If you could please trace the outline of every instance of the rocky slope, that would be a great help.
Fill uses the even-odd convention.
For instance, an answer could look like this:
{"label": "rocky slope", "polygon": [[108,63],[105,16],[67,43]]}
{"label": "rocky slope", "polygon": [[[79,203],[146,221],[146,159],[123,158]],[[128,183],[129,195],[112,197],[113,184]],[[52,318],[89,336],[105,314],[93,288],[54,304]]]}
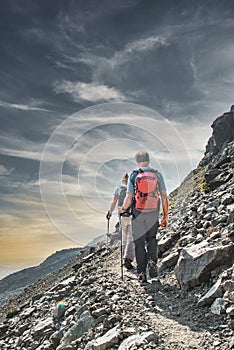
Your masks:
{"label": "rocky slope", "polygon": [[99,242],[106,239],[105,235],[102,235],[95,238],[84,248],[76,248],[64,249],[55,253],[50,256],[39,265],[27,268],[21,270],[11,274],[5,277],[0,280],[0,305],[2,305],[8,301],[13,297],[18,294],[26,287],[34,283],[38,280],[55,271],[61,268],[68,262],[73,259],[79,254],[81,250],[95,245]]}
{"label": "rocky slope", "polygon": [[0,306],[6,302],[15,295],[21,291],[27,286],[34,283],[41,278],[45,277],[46,275],[55,271],[62,267],[69,261],[73,259],[79,254],[81,248],[71,248],[58,251],[47,258],[47,259],[37,266],[26,268],[17,272],[11,274],[0,280]]}
{"label": "rocky slope", "polygon": [[124,271],[123,281],[120,272],[119,236],[114,234],[109,244],[103,243],[86,249],[75,259],[56,272],[28,287],[22,293],[1,309],[0,316],[0,349],[41,350],[104,349],[175,349],[225,350],[234,348],[233,334],[234,322],[234,177],[233,110],[220,117],[213,123],[213,134],[208,143],[204,157],[195,171],[188,176],[180,187],[171,196],[170,225],[166,231],[159,231],[159,277],[144,285],[140,285],[134,272]]}
{"label": "rocky slope", "polygon": [[135,274],[124,270],[124,280],[121,279],[119,263],[119,242],[115,240],[107,247],[106,245],[81,253],[77,259],[65,267],[56,282],[46,279],[43,285],[39,283],[16,299],[2,311],[2,322],[0,326],[0,349],[55,349],[59,350],[78,349],[198,349],[232,349],[232,332],[226,323],[226,316],[214,314],[206,307],[197,305],[198,298],[204,290],[204,286],[199,286],[185,293],[180,288],[173,271],[161,271],[160,278],[150,282],[144,286],[140,285]]}

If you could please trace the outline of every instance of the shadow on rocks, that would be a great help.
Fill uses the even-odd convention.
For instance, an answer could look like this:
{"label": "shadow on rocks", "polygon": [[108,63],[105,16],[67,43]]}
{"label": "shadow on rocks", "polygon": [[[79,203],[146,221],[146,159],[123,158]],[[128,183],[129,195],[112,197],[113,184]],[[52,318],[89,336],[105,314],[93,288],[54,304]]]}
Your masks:
{"label": "shadow on rocks", "polygon": [[[189,291],[182,291],[180,288],[173,271],[171,271],[159,276],[159,278],[148,280],[147,284],[139,284],[139,288],[143,288],[148,297],[145,301],[145,307],[150,311],[154,313],[173,320],[182,325],[189,327],[192,331],[201,332],[205,330],[211,332],[215,332],[219,330],[223,331],[226,327],[226,319],[224,315],[215,315],[210,312],[210,308],[206,306],[202,307],[197,305],[197,301],[198,299],[204,291],[204,285],[196,287]],[[130,281],[132,279],[137,280],[136,274],[132,272],[132,278],[128,277]]]}

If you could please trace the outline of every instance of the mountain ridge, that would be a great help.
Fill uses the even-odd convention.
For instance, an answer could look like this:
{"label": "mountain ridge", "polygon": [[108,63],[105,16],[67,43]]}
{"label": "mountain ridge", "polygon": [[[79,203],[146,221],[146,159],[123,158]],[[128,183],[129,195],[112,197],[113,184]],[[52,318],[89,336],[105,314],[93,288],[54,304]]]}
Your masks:
{"label": "mountain ridge", "polygon": [[38,265],[21,269],[21,270],[11,273],[0,280],[0,306],[7,302],[11,298],[20,293],[24,288],[51,273],[63,267],[67,263],[71,260],[75,258],[80,252],[88,247],[91,247],[104,239],[106,235],[101,235],[96,237],[84,247],[80,248],[73,248],[63,249],[54,253],[49,256],[43,261]]}
{"label": "mountain ridge", "polygon": [[43,262],[36,266],[25,268],[16,272],[12,273],[0,280],[0,305],[7,301],[8,299],[21,291],[28,285],[32,284],[41,278],[52,272],[57,270],[65,265],[68,261],[77,256],[82,248],[71,248],[69,249],[65,249],[56,252],[47,257]]}
{"label": "mountain ridge", "polygon": [[158,235],[159,277],[144,285],[140,285],[134,272],[125,271],[121,279],[120,260],[120,242],[118,233],[112,234],[109,241],[103,241],[91,247],[87,247],[63,267],[24,289],[22,293],[0,308],[0,349],[15,350],[21,349],[34,350],[72,350],[83,349],[87,350],[128,349],[160,350],[171,349],[226,350],[234,348],[233,334],[234,326],[234,145],[233,130],[225,132],[232,125],[234,117],[234,107],[230,111],[217,118],[212,125],[213,133],[209,141],[203,158],[196,169],[185,178],[180,187],[170,194],[169,226],[166,231],[159,229]]}

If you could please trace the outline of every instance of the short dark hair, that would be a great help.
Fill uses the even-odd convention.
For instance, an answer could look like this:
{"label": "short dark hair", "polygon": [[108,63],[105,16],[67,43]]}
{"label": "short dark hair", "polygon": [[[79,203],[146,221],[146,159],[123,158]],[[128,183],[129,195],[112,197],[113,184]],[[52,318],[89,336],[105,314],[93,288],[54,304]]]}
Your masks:
{"label": "short dark hair", "polygon": [[150,161],[149,154],[148,152],[144,151],[140,151],[136,153],[135,158],[137,163],[145,162],[149,162]]}

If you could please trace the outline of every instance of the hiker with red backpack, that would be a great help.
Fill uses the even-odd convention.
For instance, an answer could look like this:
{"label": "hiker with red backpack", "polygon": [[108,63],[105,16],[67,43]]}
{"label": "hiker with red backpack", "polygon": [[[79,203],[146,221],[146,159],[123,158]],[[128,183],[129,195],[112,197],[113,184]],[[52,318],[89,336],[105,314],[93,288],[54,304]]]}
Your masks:
{"label": "hiker with red backpack", "polygon": [[148,152],[141,151],[136,154],[135,158],[138,168],[131,173],[127,185],[127,193],[122,206],[119,210],[120,214],[126,211],[132,205],[132,228],[137,266],[137,271],[140,282],[145,283],[147,282],[146,270],[148,270],[150,278],[157,277],[157,241],[156,236],[159,225],[159,219],[160,199],[161,197],[163,212],[163,218],[161,221],[161,228],[164,229],[168,226],[168,202],[165,184],[162,174],[149,166],[150,160]]}
{"label": "hiker with red backpack", "polygon": [[[123,265],[129,270],[133,269],[132,261],[133,261],[135,256],[133,239],[132,235],[131,212],[130,208],[126,209],[128,210],[122,212],[119,216],[120,227],[121,231],[121,255],[123,258]],[[129,177],[128,173],[125,173],[122,178],[121,184],[119,186],[115,191],[112,203],[108,212],[106,216],[107,220],[109,220],[117,204],[118,208],[122,207],[124,200],[126,196],[127,186],[128,177]]]}

